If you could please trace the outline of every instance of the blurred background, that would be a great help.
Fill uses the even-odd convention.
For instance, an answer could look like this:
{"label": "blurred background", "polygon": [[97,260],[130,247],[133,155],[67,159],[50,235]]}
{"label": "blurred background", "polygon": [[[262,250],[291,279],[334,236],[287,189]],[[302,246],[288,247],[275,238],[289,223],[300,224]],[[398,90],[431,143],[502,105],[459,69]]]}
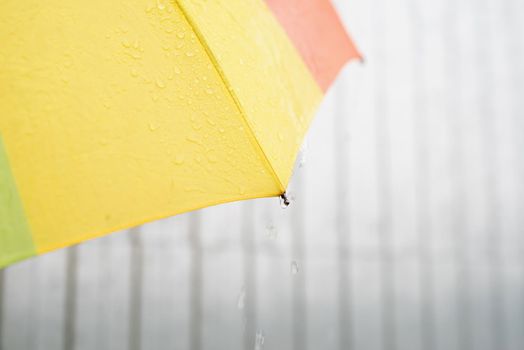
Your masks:
{"label": "blurred background", "polygon": [[495,350],[524,349],[524,2],[520,0],[341,0],[334,3],[365,57],[365,65],[353,61],[342,73],[319,110],[299,159],[290,191],[296,200],[286,209],[281,209],[278,199],[263,199],[214,207],[156,222],[27,261],[0,272],[0,349],[5,350],[44,349],[132,349],[238,350],[243,349],[362,349]]}

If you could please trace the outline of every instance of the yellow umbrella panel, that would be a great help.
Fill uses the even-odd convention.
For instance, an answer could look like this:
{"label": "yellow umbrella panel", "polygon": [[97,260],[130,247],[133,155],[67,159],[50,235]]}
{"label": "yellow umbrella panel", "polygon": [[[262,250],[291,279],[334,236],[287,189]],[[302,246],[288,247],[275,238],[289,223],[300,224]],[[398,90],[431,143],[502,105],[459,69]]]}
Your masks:
{"label": "yellow umbrella panel", "polygon": [[0,202],[0,267],[29,256],[42,253],[146,222],[203,207],[236,200],[279,195],[284,192],[289,180],[298,148],[324,91],[282,23],[263,0],[181,1],[44,1],[7,1],[0,4]]}

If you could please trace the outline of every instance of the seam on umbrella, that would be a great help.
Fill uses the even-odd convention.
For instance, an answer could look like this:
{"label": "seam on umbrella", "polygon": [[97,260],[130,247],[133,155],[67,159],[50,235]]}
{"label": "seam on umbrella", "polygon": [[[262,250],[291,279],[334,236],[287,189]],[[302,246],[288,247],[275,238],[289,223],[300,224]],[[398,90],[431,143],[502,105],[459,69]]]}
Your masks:
{"label": "seam on umbrella", "polygon": [[217,59],[208,44],[203,35],[199,30],[179,0],[174,1],[195,34],[201,45],[204,49],[208,57],[211,61],[215,69],[218,73],[222,81],[240,113],[244,123],[247,127],[249,133],[251,137],[255,142],[257,148],[262,157],[265,161],[279,188],[282,193],[286,190],[283,185],[283,184],[258,140],[249,122],[246,114],[238,98],[234,92],[233,86],[229,82],[224,71],[221,68]]}

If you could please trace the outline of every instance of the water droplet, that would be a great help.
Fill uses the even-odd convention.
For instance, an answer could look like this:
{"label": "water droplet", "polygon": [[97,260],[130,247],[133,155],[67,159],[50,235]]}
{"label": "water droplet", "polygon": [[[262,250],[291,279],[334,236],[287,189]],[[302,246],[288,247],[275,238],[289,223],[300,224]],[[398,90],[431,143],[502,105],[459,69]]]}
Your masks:
{"label": "water droplet", "polygon": [[174,27],[172,26],[166,25],[164,28],[165,32],[168,33],[172,33],[174,31]]}
{"label": "water droplet", "polygon": [[126,48],[130,48],[131,45],[130,42],[126,39],[122,41],[122,45]]}
{"label": "water droplet", "polygon": [[257,350],[262,350],[263,348],[265,339],[263,334],[262,331],[258,331],[256,332],[255,341],[255,345],[254,349]]}
{"label": "water droplet", "polygon": [[299,271],[299,267],[297,261],[293,260],[291,263],[290,267],[291,273],[291,274],[296,275]]}
{"label": "water droplet", "polygon": [[212,151],[209,151],[207,154],[207,158],[210,163],[215,163],[217,162],[217,158]]}
{"label": "water droplet", "polygon": [[157,8],[162,11],[163,10],[165,9],[165,5],[163,1],[164,0],[157,0]]}
{"label": "water droplet", "polygon": [[136,68],[133,68],[131,71],[131,75],[132,77],[136,77],[138,76],[138,72]]}
{"label": "water droplet", "polygon": [[188,51],[187,53],[186,51],[186,56],[189,57],[193,57],[194,56],[194,52],[190,51]]}
{"label": "water droplet", "polygon": [[202,124],[198,122],[193,122],[192,125],[193,129],[196,130],[200,130],[202,128]]}
{"label": "water droplet", "polygon": [[244,309],[245,305],[246,293],[244,285],[241,289],[237,299],[237,307],[239,310]]}
{"label": "water droplet", "polygon": [[280,197],[280,202],[281,208],[285,209],[289,206],[291,202],[289,197],[288,197],[286,193],[283,193]]}
{"label": "water droplet", "polygon": [[206,91],[206,93],[210,95],[214,94],[214,93],[213,89],[209,88],[207,88]]}
{"label": "water droplet", "polygon": [[162,89],[166,87],[165,83],[159,78],[157,78],[156,83],[157,87],[161,88]]}
{"label": "water droplet", "polygon": [[125,53],[134,59],[141,59],[141,57],[142,57],[140,52],[127,52]]}
{"label": "water droplet", "polygon": [[278,134],[278,137],[281,142],[284,141],[284,136],[280,131]]}
{"label": "water droplet", "polygon": [[183,39],[185,37],[185,33],[183,32],[179,32],[178,34],[177,32],[177,37],[181,39]]}
{"label": "water droplet", "polygon": [[185,160],[185,156],[182,154],[178,154],[177,156],[176,154],[175,160],[175,164],[180,165],[182,165],[183,164]]}
{"label": "water droplet", "polygon": [[276,239],[278,235],[278,232],[275,226],[271,223],[266,226],[266,236],[270,239]]}
{"label": "water droplet", "polygon": [[149,129],[152,131],[154,131],[158,129],[159,127],[160,126],[156,125],[152,122],[150,122],[149,125]]}
{"label": "water droplet", "polygon": [[198,145],[202,145],[202,143],[197,138],[191,137],[186,137],[186,139],[187,141]]}
{"label": "water droplet", "polygon": [[176,67],[174,68],[175,74],[180,74],[181,72],[180,68]]}

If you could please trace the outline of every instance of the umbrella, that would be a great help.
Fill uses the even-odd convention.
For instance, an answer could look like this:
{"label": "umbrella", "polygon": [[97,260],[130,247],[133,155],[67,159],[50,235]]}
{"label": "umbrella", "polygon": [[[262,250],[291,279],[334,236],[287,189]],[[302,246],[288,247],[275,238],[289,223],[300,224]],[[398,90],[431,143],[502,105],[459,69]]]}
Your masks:
{"label": "umbrella", "polygon": [[216,204],[259,197],[279,196],[285,193],[302,140],[321,98],[345,62],[359,56],[328,0],[180,0],[176,1],[96,0],[79,2],[49,1],[7,1],[1,3],[0,40],[2,47],[0,56],[0,267],[22,259],[161,218]]}

